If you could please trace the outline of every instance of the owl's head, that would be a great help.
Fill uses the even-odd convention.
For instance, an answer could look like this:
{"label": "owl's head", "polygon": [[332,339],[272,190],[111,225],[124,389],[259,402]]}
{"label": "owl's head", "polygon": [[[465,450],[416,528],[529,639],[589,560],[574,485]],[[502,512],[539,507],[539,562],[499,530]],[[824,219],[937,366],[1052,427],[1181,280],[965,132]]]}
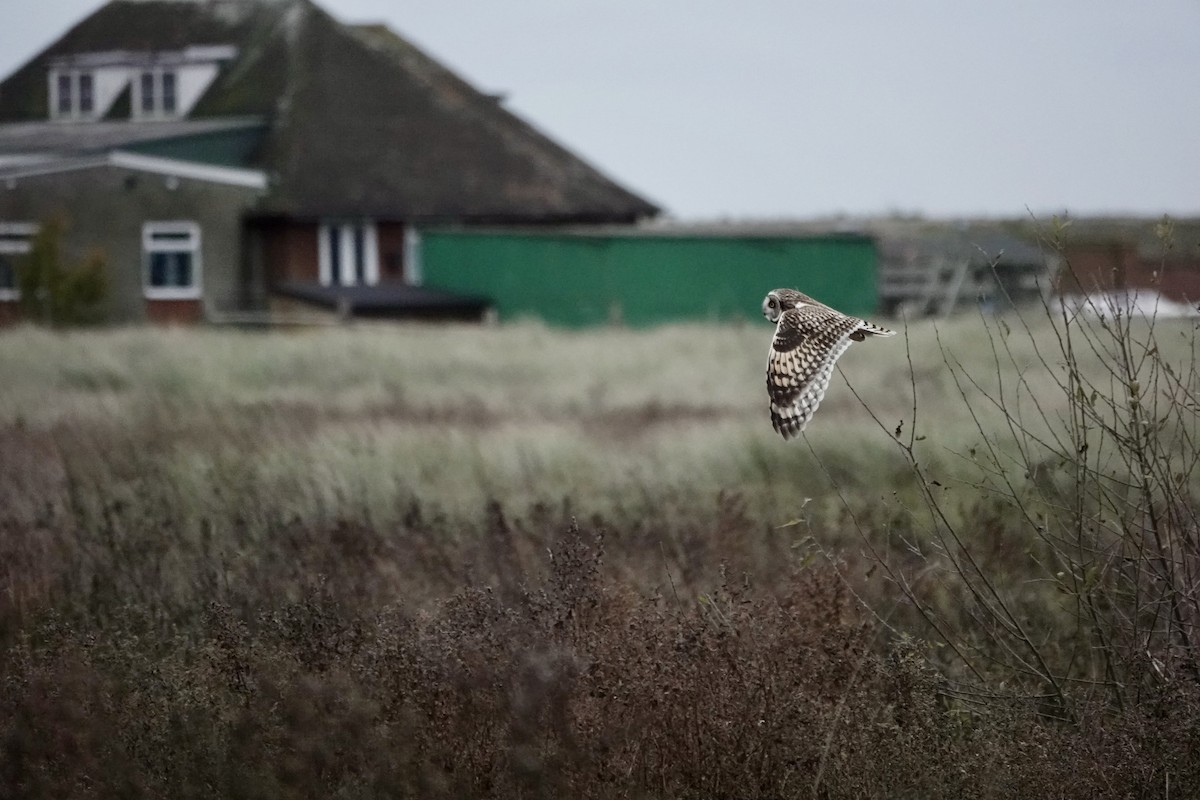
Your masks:
{"label": "owl's head", "polygon": [[767,294],[762,305],[762,310],[764,317],[773,323],[778,322],[779,318],[784,311],[812,303],[812,300],[805,295],[793,289],[781,288],[772,291]]}

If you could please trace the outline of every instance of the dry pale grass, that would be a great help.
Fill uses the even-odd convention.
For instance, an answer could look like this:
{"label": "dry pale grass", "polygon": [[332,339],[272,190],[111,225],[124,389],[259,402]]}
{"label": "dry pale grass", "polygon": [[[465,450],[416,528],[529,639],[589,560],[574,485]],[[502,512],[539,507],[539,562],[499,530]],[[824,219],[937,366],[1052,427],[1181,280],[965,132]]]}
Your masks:
{"label": "dry pale grass", "polygon": [[[946,577],[953,553],[938,549],[937,531],[956,524],[1052,658],[1071,659],[1071,598],[1045,580],[1026,520],[980,487],[996,468],[971,456],[988,444],[1022,487],[1031,482],[1004,413],[1015,409],[1048,430],[1068,411],[1050,323],[1013,318],[912,324],[898,338],[851,347],[806,438],[786,444],[768,428],[763,377],[769,325],[566,332],[539,326],[365,326],[270,335],[222,330],[4,331],[0,343],[0,794],[16,796],[579,796],[584,797],[1119,796],[1200,790],[1193,754],[1200,699],[1187,679],[1154,682],[1120,713],[1081,692],[1072,725],[1046,723],[1043,708],[997,678],[984,701],[948,690],[954,660],[931,644],[925,613],[991,658],[977,632],[977,598]],[[1186,363],[1194,330],[1187,323],[1159,322],[1156,332],[1165,361]],[[1076,367],[1100,381],[1106,369],[1103,353],[1078,353]],[[919,472],[893,439],[913,437]],[[924,501],[935,484],[942,518]]]}

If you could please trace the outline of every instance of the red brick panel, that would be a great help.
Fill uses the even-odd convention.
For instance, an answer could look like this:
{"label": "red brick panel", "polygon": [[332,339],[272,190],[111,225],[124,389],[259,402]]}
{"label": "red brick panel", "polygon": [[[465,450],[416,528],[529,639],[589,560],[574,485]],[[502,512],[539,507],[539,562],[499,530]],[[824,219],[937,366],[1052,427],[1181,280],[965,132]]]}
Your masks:
{"label": "red brick panel", "polygon": [[10,326],[20,322],[23,318],[19,302],[15,300],[0,300],[0,327]]}
{"label": "red brick panel", "polygon": [[404,261],[405,254],[404,245],[404,239],[405,227],[403,223],[395,222],[378,222],[377,231],[379,262],[379,274],[381,283],[406,283],[408,265]]}
{"label": "red brick panel", "polygon": [[264,226],[261,230],[266,268],[269,283],[273,285],[290,282],[317,282],[319,278],[318,243],[318,226],[314,223],[292,222],[279,222]]}
{"label": "red brick panel", "polygon": [[1106,291],[1127,288],[1138,284],[1130,282],[1140,273],[1137,255],[1134,246],[1116,242],[1093,244],[1073,244],[1066,247],[1063,252],[1065,260],[1059,275],[1059,292],[1063,294],[1085,294],[1098,291]]}
{"label": "red brick panel", "polygon": [[147,319],[152,323],[169,325],[180,324],[195,324],[201,322],[203,318],[201,301],[193,299],[147,299],[146,304]]}

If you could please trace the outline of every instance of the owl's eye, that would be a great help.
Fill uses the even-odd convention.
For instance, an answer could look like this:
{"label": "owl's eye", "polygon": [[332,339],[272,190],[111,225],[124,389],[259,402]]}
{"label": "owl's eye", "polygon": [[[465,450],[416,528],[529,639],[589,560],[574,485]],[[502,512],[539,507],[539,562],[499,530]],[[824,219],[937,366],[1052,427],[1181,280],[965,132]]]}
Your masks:
{"label": "owl's eye", "polygon": [[777,304],[776,298],[771,297],[768,302],[768,306],[771,308],[775,308]]}

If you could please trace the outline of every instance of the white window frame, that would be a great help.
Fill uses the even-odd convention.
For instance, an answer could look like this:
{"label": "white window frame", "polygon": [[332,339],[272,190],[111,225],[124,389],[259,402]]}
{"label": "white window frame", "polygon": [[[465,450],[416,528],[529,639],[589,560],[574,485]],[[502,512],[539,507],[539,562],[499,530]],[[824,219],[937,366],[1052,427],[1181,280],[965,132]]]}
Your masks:
{"label": "white window frame", "polygon": [[[65,120],[92,120],[98,118],[99,112],[97,101],[97,78],[91,69],[74,69],[54,68],[49,71],[49,99],[52,119]],[[85,113],[81,108],[81,90],[82,78],[85,74],[91,81],[91,95],[92,108]],[[60,109],[61,92],[59,85],[62,78],[66,78],[69,89],[69,109],[65,111]]]}
{"label": "white window frame", "polygon": [[[56,71],[51,75],[52,97],[52,107],[57,118],[73,118],[77,116],[75,102],[76,90],[76,81],[74,73],[70,71]],[[65,82],[67,93],[65,101],[66,108],[64,110],[63,86]]]}
{"label": "white window frame", "polygon": [[[157,300],[175,300],[198,299],[202,296],[202,255],[200,226],[194,221],[153,221],[143,223],[142,249],[143,294],[146,299]],[[157,287],[151,285],[151,255],[157,252],[189,252],[192,257],[191,285],[184,287]],[[187,239],[174,238],[165,242],[156,238],[165,235],[177,236],[186,235]]]}
{"label": "white window frame", "polygon": [[[0,254],[9,255],[28,255],[32,250],[32,240],[37,235],[40,226],[36,223],[26,222],[0,222]],[[0,301],[14,301],[20,299],[20,290],[14,286],[13,288],[0,287]]]}
{"label": "white window frame", "polygon": [[422,248],[420,231],[413,226],[406,226],[404,230],[403,247],[403,255],[405,267],[405,279],[408,284],[414,286],[421,286],[423,282],[423,266],[421,258]]}
{"label": "white window frame", "polygon": [[[147,67],[134,70],[131,80],[131,103],[132,117],[136,119],[173,119],[181,116],[180,105],[180,73],[173,65],[165,67]],[[168,74],[172,75],[174,83],[174,108],[168,111],[164,107],[164,93],[165,77]],[[150,108],[146,109],[144,105],[143,82],[146,75],[151,76],[151,85]]]}
{"label": "white window frame", "polygon": [[[325,221],[318,225],[318,263],[320,284],[324,286],[333,285],[333,257],[330,234],[333,229],[338,230],[338,259],[340,274],[338,285],[345,286],[367,285],[372,286],[379,284],[380,269],[377,228],[374,221],[368,219],[351,221]],[[363,240],[363,280],[361,285],[357,279],[357,267],[354,242],[356,232],[360,232]]]}
{"label": "white window frame", "polygon": [[[77,71],[74,77],[74,104],[79,118],[93,118],[97,115],[96,106],[96,77],[91,71]],[[84,94],[83,89],[85,77],[89,85],[88,97],[90,105],[88,109],[83,109],[83,102]]]}

